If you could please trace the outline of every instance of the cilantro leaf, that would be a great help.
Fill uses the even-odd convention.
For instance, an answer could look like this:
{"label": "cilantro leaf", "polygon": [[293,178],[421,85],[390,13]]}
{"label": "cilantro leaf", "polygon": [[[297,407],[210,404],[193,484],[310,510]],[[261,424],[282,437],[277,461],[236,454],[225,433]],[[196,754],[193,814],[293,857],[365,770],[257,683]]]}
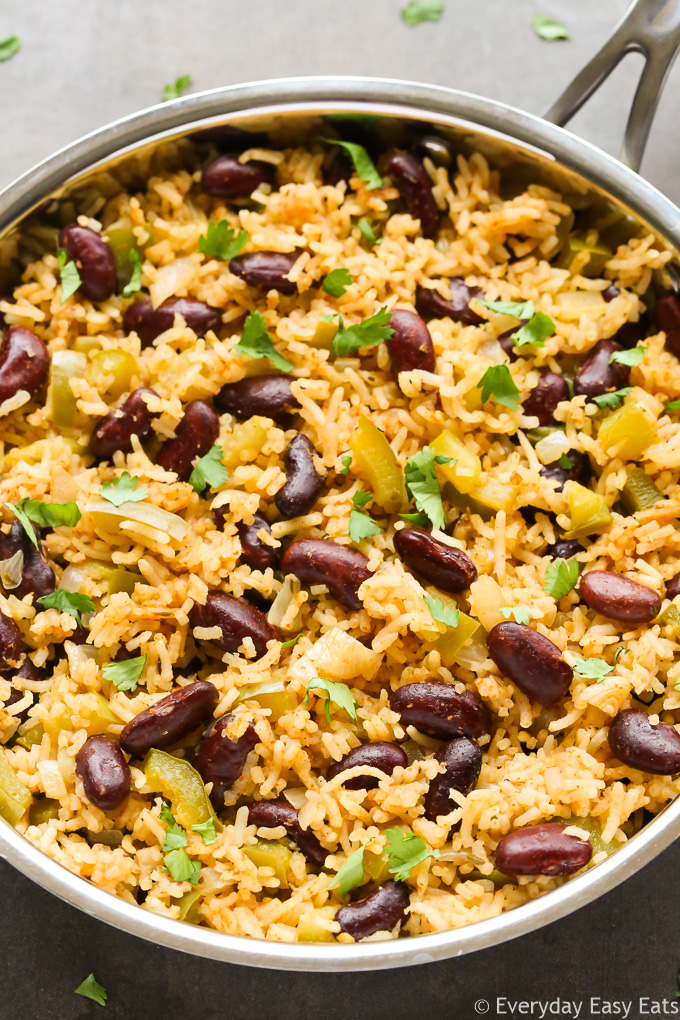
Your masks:
{"label": "cilantro leaf", "polygon": [[82,515],[76,503],[70,502],[65,504],[51,503],[25,498],[15,505],[8,503],[2,504],[14,514],[21,523],[28,537],[37,549],[37,539],[31,522],[43,527],[50,527],[54,528],[62,526],[73,527],[78,523]]}
{"label": "cilantro leaf", "polygon": [[351,274],[348,269],[342,267],[334,270],[327,274],[322,283],[322,290],[329,295],[333,297],[339,297],[345,294],[348,287],[352,285],[353,279]]}
{"label": "cilantro leaf", "polygon": [[242,251],[249,239],[249,233],[243,229],[235,236],[235,231],[226,220],[222,219],[217,223],[208,221],[206,234],[199,237],[198,248],[199,252],[224,261],[234,258]]}
{"label": "cilantro leaf", "polygon": [[372,494],[364,490],[359,489],[352,497],[351,501],[355,509],[360,510],[373,500]]}
{"label": "cilantro leaf", "polygon": [[[414,834],[411,830],[396,827],[386,831],[386,836],[388,845],[387,854],[389,861],[389,870],[394,876],[397,881],[406,881],[412,869],[429,857],[440,857],[439,851],[428,846],[423,838]],[[452,800],[451,811],[455,806]]]}
{"label": "cilantro leaf", "polygon": [[567,470],[571,470],[573,468],[574,464],[566,453],[562,453],[558,461],[559,466]]}
{"label": "cilantro leaf", "polygon": [[166,830],[165,839],[161,847],[161,851],[165,854],[183,847],[187,846],[187,838],[184,829],[175,820]]}
{"label": "cilantro leaf", "polygon": [[33,527],[28,517],[25,513],[22,507],[23,500],[19,504],[15,505],[5,502],[2,504],[15,515],[20,522],[26,534],[34,546],[38,549],[38,541]]}
{"label": "cilantro leaf", "polygon": [[357,176],[366,183],[367,190],[373,190],[383,186],[383,181],[366,149],[359,144],[325,138],[321,138],[320,141],[330,144],[339,146],[345,150],[352,160]]}
{"label": "cilantro leaf", "polygon": [[164,821],[170,825],[176,825],[176,820],[170,809],[169,805],[163,801],[160,813],[160,820]]}
{"label": "cilantro leaf", "polygon": [[162,93],[162,103],[179,98],[182,94],[191,84],[191,76],[187,74],[177,78],[174,83],[165,86]]}
{"label": "cilantro leaf", "polygon": [[526,625],[530,623],[533,618],[530,610],[524,607],[514,607],[504,606],[498,609],[507,621],[512,616],[516,623]]}
{"label": "cilantro leaf", "polygon": [[339,473],[341,474],[348,475],[352,461],[351,455],[344,455],[340,458],[343,466],[339,469]]}
{"label": "cilantro leaf", "polygon": [[477,388],[482,389],[481,398],[483,403],[487,402],[491,397],[498,403],[512,410],[516,410],[519,405],[518,399],[519,391],[515,384],[507,365],[496,365],[488,368],[477,384]]}
{"label": "cilantro leaf", "polygon": [[360,511],[352,510],[350,514],[348,530],[351,540],[356,543],[364,539],[381,533],[383,529],[368,514]]}
{"label": "cilantro leaf", "polygon": [[136,502],[145,500],[148,495],[148,489],[144,486],[137,487],[139,476],[130,476],[129,471],[123,471],[122,475],[104,483],[100,489],[100,496],[119,508],[124,502]]}
{"label": "cilantro leaf", "polygon": [[102,668],[103,677],[112,683],[119,691],[132,691],[136,689],[147,660],[146,653],[138,656],[117,662],[111,662]]}
{"label": "cilantro leaf", "polygon": [[[624,397],[631,391],[632,387],[628,386],[615,391],[587,398],[589,401],[604,409],[613,409],[619,406],[622,402]],[[680,401],[678,405],[680,408]]]}
{"label": "cilantro leaf", "polygon": [[545,312],[538,311],[530,319],[515,332],[510,337],[516,348],[520,349],[525,346],[531,346],[540,347],[544,346],[545,339],[555,334],[554,322]]}
{"label": "cilantro leaf", "polygon": [[62,306],[79,288],[82,282],[75,262],[69,261],[67,252],[63,249],[57,250],[57,259],[60,272],[60,280],[62,288],[61,297],[61,302]]}
{"label": "cilantro leaf", "polygon": [[378,239],[374,231],[368,218],[364,217],[358,221],[357,225],[364,239],[372,246],[377,243]]}
{"label": "cilantro leaf", "polygon": [[515,302],[488,301],[477,298],[477,303],[497,313],[510,315],[520,319],[531,319],[534,314],[534,306],[533,301]]}
{"label": "cilantro leaf", "polygon": [[282,648],[290,648],[294,647],[299,640],[306,632],[301,631],[293,637],[286,641],[282,642]]}
{"label": "cilantro leaf", "polygon": [[247,316],[240,340],[232,349],[237,356],[244,354],[252,358],[266,358],[276,367],[285,372],[289,372],[294,368],[294,364],[281,355],[275,347],[268,331],[266,321],[260,312],[254,311]]}
{"label": "cilantro leaf", "polygon": [[446,605],[440,600],[428,594],[424,594],[423,598],[434,620],[454,629],[458,626],[461,612]]}
{"label": "cilantro leaf", "polygon": [[106,1006],[107,996],[106,989],[96,981],[93,972],[75,989],[75,993],[92,1000],[102,1006]]}
{"label": "cilantro leaf", "polygon": [[558,557],[554,562],[549,565],[546,570],[542,587],[543,591],[559,600],[571,591],[577,584],[580,573],[580,565],[574,558],[567,561]]}
{"label": "cilantro leaf", "polygon": [[569,31],[559,22],[537,12],[532,19],[532,27],[535,33],[542,39],[547,41],[566,40],[570,39]]}
{"label": "cilantro leaf", "polygon": [[616,666],[621,656],[627,652],[627,650],[622,644],[616,648],[614,659],[614,665]]}
{"label": "cilantro leaf", "polygon": [[94,613],[96,609],[94,602],[90,597],[84,594],[75,592],[69,592],[62,589],[58,589],[39,598],[36,601],[47,609],[54,608],[60,612],[69,614],[76,620],[77,626],[81,625],[81,613]]}
{"label": "cilantro leaf", "polygon": [[201,868],[200,862],[192,860],[184,847],[180,847],[165,854],[164,858],[166,869],[173,880],[177,882],[188,881],[193,885],[197,885]]}
{"label": "cilantro leaf", "polygon": [[0,41],[0,62],[6,62],[19,52],[21,45],[18,36],[14,35]]}
{"label": "cilantro leaf", "polygon": [[439,482],[435,469],[435,454],[432,448],[426,446],[406,463],[404,471],[406,484],[409,494],[414,500],[419,511],[425,514],[432,526],[438,530],[442,530],[446,524],[446,516],[444,510]]}
{"label": "cilantro leaf", "polygon": [[403,22],[409,26],[415,26],[424,22],[438,22],[442,17],[444,10],[444,4],[443,0],[411,0],[401,11],[401,17]]}
{"label": "cilantro leaf", "polygon": [[336,875],[329,883],[326,888],[329,890],[338,886],[338,895],[342,897],[346,896],[353,888],[359,885],[363,882],[364,875],[363,860],[365,848],[362,846],[348,857],[342,865]]}
{"label": "cilantro leaf", "polygon": [[391,313],[385,305],[376,314],[362,322],[345,327],[342,316],[338,316],[339,322],[339,328],[332,342],[332,350],[334,355],[339,356],[349,355],[360,348],[374,346],[390,338],[394,331],[388,324],[391,318]]}
{"label": "cilantro leaf", "polygon": [[403,513],[398,516],[405,520],[425,528],[429,527],[431,522],[428,516],[423,513]]}
{"label": "cilantro leaf", "polygon": [[666,412],[671,413],[678,411],[680,411],[680,399],[676,399],[666,403],[664,408]]}
{"label": "cilantro leaf", "polygon": [[141,289],[142,267],[142,258],[136,248],[131,248],[129,252],[129,260],[132,266],[132,272],[129,281],[124,287],[121,295],[128,298]]}
{"label": "cilantro leaf", "polygon": [[197,493],[202,493],[208,484],[213,489],[217,489],[226,482],[229,474],[223,462],[223,449],[221,445],[215,443],[206,455],[199,459],[195,465],[189,478],[189,482]]}
{"label": "cilantro leaf", "polygon": [[324,709],[328,723],[331,724],[329,706],[331,702],[346,711],[354,721],[357,721],[356,706],[356,701],[347,684],[331,681],[321,677],[314,677],[307,681],[307,690],[302,704],[308,706],[310,691],[319,689],[327,693]]}
{"label": "cilantro leaf", "polygon": [[210,845],[216,841],[215,822],[214,818],[211,816],[208,820],[202,823],[197,823],[191,826],[191,831],[198,833],[201,837],[205,845]]}
{"label": "cilantro leaf", "polygon": [[586,679],[591,679],[599,683],[614,670],[614,666],[609,664],[604,660],[600,658],[585,659],[581,657],[577,658],[573,667],[574,672],[578,675]]}
{"label": "cilantro leaf", "polygon": [[608,363],[619,363],[629,367],[634,367],[641,363],[644,359],[646,352],[646,348],[644,344],[638,343],[636,347],[631,349],[626,349],[612,353]]}

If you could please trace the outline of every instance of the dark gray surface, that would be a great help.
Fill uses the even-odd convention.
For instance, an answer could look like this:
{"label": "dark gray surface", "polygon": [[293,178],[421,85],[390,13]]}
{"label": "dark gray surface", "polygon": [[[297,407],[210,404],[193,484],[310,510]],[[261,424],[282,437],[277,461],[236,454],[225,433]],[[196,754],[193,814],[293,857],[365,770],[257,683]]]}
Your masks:
{"label": "dark gray surface", "polygon": [[[87,130],[159,100],[163,84],[188,72],[197,90],[248,80],[298,74],[357,74],[409,78],[478,92],[541,113],[594,51],[626,5],[625,0],[547,0],[539,6],[529,0],[448,0],[441,24],[406,28],[399,19],[400,0],[181,0],[5,0],[0,6],[0,38],[16,32],[22,39],[22,53],[0,68],[3,101],[0,105],[0,186]],[[265,972],[204,961],[149,945],[108,927],[53,899],[0,861],[3,910],[0,931],[0,1017],[15,1020],[94,1017],[137,1018],[281,1018],[309,1016],[326,1020],[362,1018],[474,1017],[478,998],[490,1002],[489,1017],[500,1015],[495,996],[553,1004],[551,1016],[558,1014],[557,998],[581,1002],[580,1017],[606,1015],[603,1004],[591,1008],[590,997],[631,1001],[629,1017],[654,1015],[637,997],[668,1001],[666,1012],[674,1008],[680,959],[679,848],[673,847],[622,887],[565,920],[512,943],[449,962],[397,972],[337,976]],[[574,128],[610,152],[617,152],[640,58],[629,58],[575,122]],[[674,200],[680,200],[680,181],[676,172],[680,147],[676,113],[680,74],[678,65],[668,81],[642,171]],[[574,36],[569,43],[543,43],[530,32],[531,14],[538,10],[564,20]],[[110,992],[107,1011],[74,995],[73,990],[91,970]]]}

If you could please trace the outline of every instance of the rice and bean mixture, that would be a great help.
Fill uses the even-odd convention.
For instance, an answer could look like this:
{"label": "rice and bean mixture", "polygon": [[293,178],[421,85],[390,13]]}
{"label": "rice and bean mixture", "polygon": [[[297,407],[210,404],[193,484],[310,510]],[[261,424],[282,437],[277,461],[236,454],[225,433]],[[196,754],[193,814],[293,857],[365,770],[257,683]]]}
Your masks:
{"label": "rice and bean mixture", "polygon": [[142,908],[228,933],[292,942],[396,938],[455,928],[519,906],[607,857],[679,792],[680,588],[680,303],[649,288],[671,256],[621,215],[535,184],[509,194],[482,155],[435,160],[427,149],[370,153],[328,123],[308,147],[163,148],[42,211],[13,244],[21,278],[0,302],[5,322],[0,357],[2,448],[0,563],[0,813],[36,846],[78,875]]}

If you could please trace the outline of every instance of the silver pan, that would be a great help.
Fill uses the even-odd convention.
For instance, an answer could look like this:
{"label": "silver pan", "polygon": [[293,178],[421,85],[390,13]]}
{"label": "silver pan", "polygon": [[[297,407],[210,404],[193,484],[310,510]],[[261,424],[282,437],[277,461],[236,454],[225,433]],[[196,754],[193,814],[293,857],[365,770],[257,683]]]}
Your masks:
{"label": "silver pan", "polygon": [[[324,114],[350,111],[378,115],[372,123],[388,145],[426,135],[447,139],[460,151],[479,149],[498,167],[521,167],[535,179],[553,180],[576,200],[607,200],[644,224],[673,255],[670,269],[657,284],[665,289],[675,284],[680,246],[680,210],[637,174],[661,87],[680,44],[680,0],[635,0],[607,43],[542,119],[505,105],[467,93],[402,81],[355,78],[314,78],[265,81],[203,93],[140,112],[82,138],[31,170],[0,194],[0,247],[30,213],[52,196],[80,190],[99,174],[164,139],[186,137],[206,128],[227,127],[302,136]],[[231,936],[165,918],[115,898],[51,860],[0,819],[0,855],[22,873],[72,905],[126,931],[159,944],[214,959],[269,968],[314,971],[346,971],[405,966],[434,961],[497,944],[553,922],[618,885],[661,852],[680,834],[680,797],[606,861],[533,902],[498,917],[455,930],[388,942],[364,944],[286,944]],[[647,58],[628,123],[620,162],[562,128],[628,51],[639,51]]]}

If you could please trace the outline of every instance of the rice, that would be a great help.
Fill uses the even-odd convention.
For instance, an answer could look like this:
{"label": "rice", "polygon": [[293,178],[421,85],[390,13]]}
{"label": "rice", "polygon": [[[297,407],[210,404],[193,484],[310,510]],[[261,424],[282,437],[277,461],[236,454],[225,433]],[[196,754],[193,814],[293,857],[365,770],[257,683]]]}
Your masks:
{"label": "rice", "polygon": [[[516,321],[476,306],[483,321],[473,326],[441,317],[429,321],[436,368],[393,374],[386,344],[336,358],[313,341],[320,318],[340,313],[347,324],[361,322],[385,308],[414,307],[416,287],[432,288],[448,299],[448,278],[461,277],[490,301],[530,301],[554,321],[555,334],[511,363],[513,380],[525,400],[544,370],[579,364],[595,344],[644,314],[646,291],[669,257],[652,236],[634,237],[614,250],[599,278],[561,267],[557,258],[572,211],[569,198],[538,184],[502,200],[499,175],[480,154],[458,158],[451,171],[426,163],[443,222],[436,240],[425,239],[391,183],[370,191],[358,177],[336,186],[324,184],[324,151],[317,142],[310,148],[251,149],[241,159],[263,161],[276,170],[277,187],[260,186],[249,201],[227,204],[202,193],[197,157],[169,146],[74,196],[78,222],[99,232],[130,228],[143,252],[141,286],[156,306],[168,298],[192,297],[221,310],[223,327],[198,338],[181,316],[147,348],[123,328],[123,311],[139,294],[92,303],[78,292],[62,304],[54,220],[28,224],[20,241],[22,278],[1,304],[7,324],[35,330],[51,351],[125,351],[137,361],[130,389],[150,385],[158,395],[151,440],[97,462],[86,448],[96,421],[128,395],[111,396],[111,376],[72,377],[73,426],[55,428],[51,403],[29,402],[23,390],[0,404],[4,440],[0,501],[77,502],[83,514],[78,524],[44,532],[43,550],[60,582],[67,568],[77,570],[77,589],[96,603],[86,645],[74,644],[74,616],[4,591],[0,609],[19,626],[28,657],[46,676],[38,681],[6,671],[0,682],[0,734],[7,761],[34,800],[16,827],[55,861],[130,903],[232,934],[294,942],[313,917],[317,938],[352,940],[333,917],[347,899],[328,883],[353,852],[382,855],[394,827],[412,831],[431,851],[406,875],[410,905],[402,927],[380,937],[409,936],[459,927],[516,907],[562,884],[556,875],[509,878],[495,871],[495,849],[508,832],[541,822],[590,820],[609,853],[641,828],[645,811],[654,814],[678,794],[680,779],[646,774],[612,757],[607,730],[617,712],[645,701],[661,720],[673,722],[680,703],[677,634],[662,622],[623,625],[589,611],[573,590],[557,602],[542,589],[550,546],[570,524],[568,494],[542,473],[541,452],[527,439],[537,419],[469,393],[490,366],[509,363],[497,337]],[[372,506],[382,530],[354,544],[348,534],[353,497],[366,483],[341,470],[360,414],[384,431],[401,466],[452,424],[489,479],[516,489],[514,501],[487,519],[445,498],[446,528],[438,538],[472,558],[483,585],[454,597],[458,608],[484,624],[446,666],[435,639],[446,633],[423,600],[429,589],[394,553],[394,535],[405,522]],[[254,725],[257,741],[226,798],[212,843],[186,830],[186,852],[201,867],[197,883],[174,879],[165,867],[163,801],[138,760],[131,761],[132,790],[118,809],[103,812],[88,800],[75,770],[78,753],[94,731],[117,739],[130,719],[198,676],[217,688],[216,716],[234,713],[233,740]],[[643,407],[659,433],[644,455],[645,469],[669,502],[626,516],[617,504],[628,466],[605,449],[597,433],[602,411],[582,395],[561,402],[555,413],[569,450],[589,457],[613,522],[575,557],[583,569],[614,569],[658,591],[680,571],[680,427],[663,405],[680,394],[680,368],[660,333],[646,340],[647,355],[631,372],[627,402]],[[225,384],[262,369],[234,350],[246,314],[261,312],[278,351],[290,361],[299,411],[295,429],[263,418],[264,438],[215,490],[202,495],[155,462],[160,444],[174,435],[189,400],[211,400]],[[480,740],[484,757],[478,782],[467,796],[453,791],[449,814],[428,821],[423,808],[429,785],[443,770],[434,755],[442,742],[401,723],[389,694],[406,684],[430,679],[477,692],[494,715],[493,732]],[[485,631],[503,619],[498,606],[528,607],[531,626],[558,646],[571,666],[579,657],[617,662],[600,683],[575,674],[568,694],[548,709],[533,701],[502,674],[487,652]],[[274,523],[259,539],[274,549],[304,538],[325,538],[363,551],[373,572],[360,588],[362,610],[346,610],[323,584],[308,588],[270,568],[255,571],[242,562],[238,524],[251,524],[258,511]],[[215,589],[272,603],[280,636],[259,659],[249,636],[237,652],[220,653],[218,626],[191,628],[190,613]],[[229,271],[229,263],[197,250],[209,219],[249,233],[245,251],[303,252],[290,275],[295,297],[253,288]],[[187,534],[179,541],[141,519],[103,530],[87,507],[124,470],[148,490],[145,503],[180,517]],[[310,438],[327,483],[311,511],[278,520],[274,497],[286,479],[285,449],[297,430]],[[311,863],[280,826],[259,829],[248,821],[248,804],[282,795],[299,813],[299,824],[322,842],[326,865]],[[395,741],[406,749],[409,763],[389,776],[377,769],[353,769],[326,783],[329,766],[368,741]],[[118,690],[101,671],[120,652],[147,658],[135,691]],[[356,716],[327,703],[307,682],[317,675],[348,686]],[[246,853],[264,840],[286,849],[286,877]],[[354,282],[338,299],[320,290],[320,280],[337,268],[348,268]],[[280,715],[246,690],[262,683],[286,694]],[[136,574],[133,593],[108,590],[111,567]],[[222,413],[217,443],[228,446],[238,422]],[[381,239],[367,246],[357,223],[366,216]],[[379,780],[370,791],[343,785],[356,774]],[[190,759],[197,741],[189,738],[170,750]],[[564,295],[592,295],[580,312]],[[608,303],[600,297],[612,281],[619,291]],[[55,802],[48,817],[39,815],[45,797]],[[97,834],[120,832],[109,846]],[[365,882],[354,898],[375,888]],[[14,518],[5,510],[3,532]]]}

